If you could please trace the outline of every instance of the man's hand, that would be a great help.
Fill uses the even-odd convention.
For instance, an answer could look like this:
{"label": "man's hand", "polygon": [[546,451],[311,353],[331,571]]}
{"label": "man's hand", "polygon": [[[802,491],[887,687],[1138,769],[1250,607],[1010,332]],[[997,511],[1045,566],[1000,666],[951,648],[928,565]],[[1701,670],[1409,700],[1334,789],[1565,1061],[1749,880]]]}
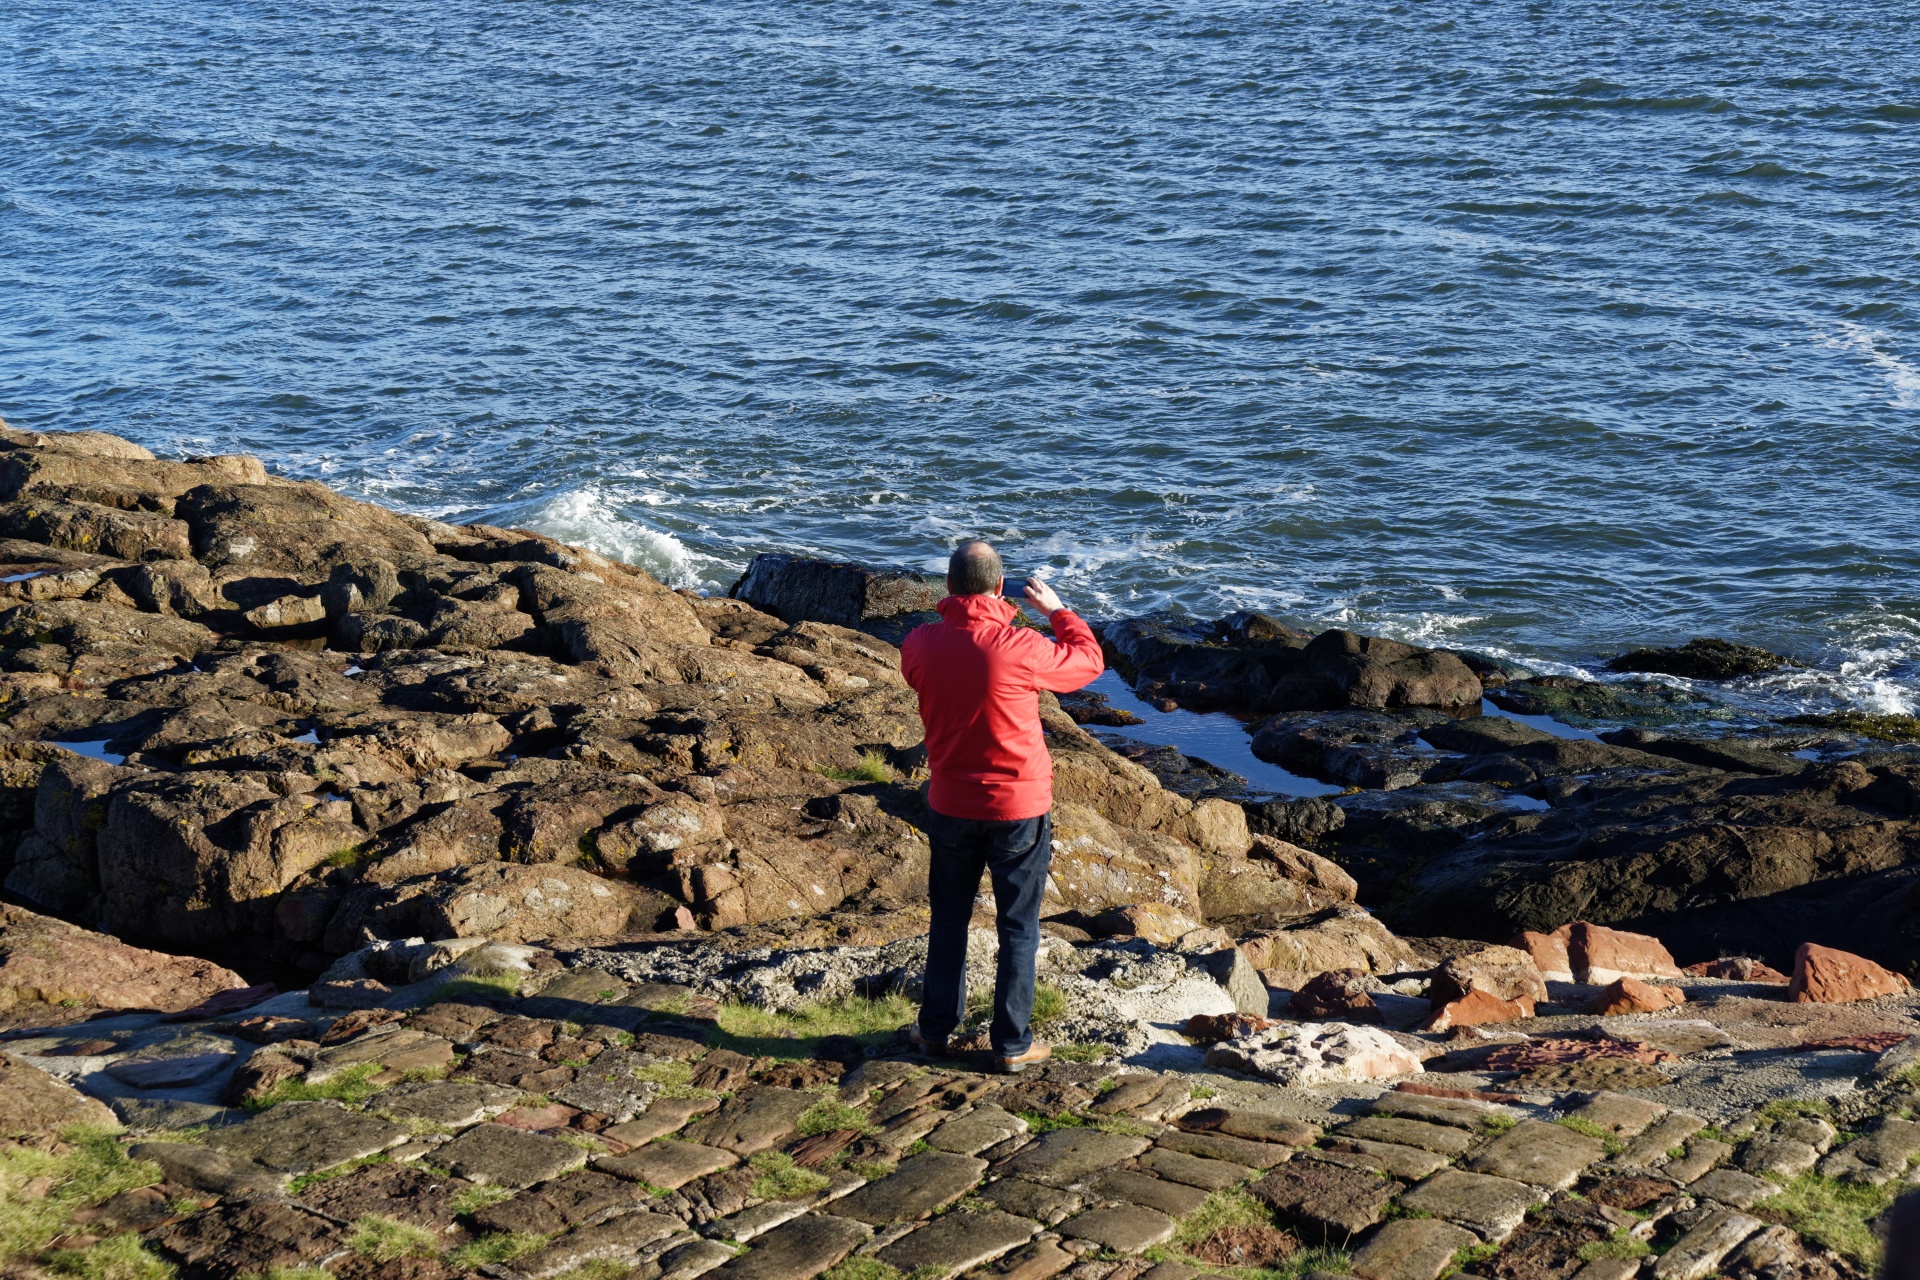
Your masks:
{"label": "man's hand", "polygon": [[1053,589],[1036,576],[1026,580],[1024,590],[1027,601],[1044,616],[1048,616],[1064,607],[1060,599]]}

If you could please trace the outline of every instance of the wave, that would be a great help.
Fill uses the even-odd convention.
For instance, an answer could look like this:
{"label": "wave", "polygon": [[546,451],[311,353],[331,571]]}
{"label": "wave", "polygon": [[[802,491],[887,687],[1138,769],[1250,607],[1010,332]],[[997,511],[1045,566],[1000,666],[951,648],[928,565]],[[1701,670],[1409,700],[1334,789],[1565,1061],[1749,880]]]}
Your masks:
{"label": "wave", "polygon": [[726,591],[736,576],[723,560],[691,551],[675,534],[646,525],[627,513],[628,505],[658,506],[662,495],[650,493],[623,494],[592,484],[505,509],[486,521],[526,528],[645,569],[670,587]]}

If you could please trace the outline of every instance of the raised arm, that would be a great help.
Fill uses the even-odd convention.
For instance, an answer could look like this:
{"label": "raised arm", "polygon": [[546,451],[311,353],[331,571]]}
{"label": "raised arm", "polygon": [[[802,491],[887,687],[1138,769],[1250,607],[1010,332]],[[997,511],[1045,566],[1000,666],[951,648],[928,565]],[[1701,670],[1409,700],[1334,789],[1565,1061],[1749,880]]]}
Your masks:
{"label": "raised arm", "polygon": [[1047,617],[1055,636],[1055,643],[1046,645],[1035,657],[1034,679],[1038,688],[1057,693],[1072,692],[1089,684],[1106,669],[1101,646],[1086,622],[1064,607],[1056,593],[1037,577],[1027,580],[1025,591],[1027,600]]}

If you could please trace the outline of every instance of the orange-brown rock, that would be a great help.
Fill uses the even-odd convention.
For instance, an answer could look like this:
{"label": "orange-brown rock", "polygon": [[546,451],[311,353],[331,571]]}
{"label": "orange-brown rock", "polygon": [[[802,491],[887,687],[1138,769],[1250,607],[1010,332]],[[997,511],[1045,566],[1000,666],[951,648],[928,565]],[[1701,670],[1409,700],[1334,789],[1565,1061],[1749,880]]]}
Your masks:
{"label": "orange-brown rock", "polygon": [[1802,943],[1797,952],[1787,998],[1796,1002],[1841,1003],[1906,993],[1911,985],[1903,976],[1860,956],[1812,943]]}
{"label": "orange-brown rock", "polygon": [[1573,976],[1567,941],[1570,927],[1563,926],[1550,933],[1525,931],[1513,938],[1507,945],[1529,953],[1544,981],[1573,982]]}
{"label": "orange-brown rock", "polygon": [[248,986],[242,976],[208,961],[142,949],[14,905],[0,905],[0,1008],[24,1005],[62,1005],[101,1009],[152,1009],[170,1012],[196,1007],[219,992]]}
{"label": "orange-brown rock", "polygon": [[1582,921],[1568,926],[1568,951],[1573,973],[1580,982],[1605,986],[1624,975],[1645,979],[1683,976],[1670,953],[1657,938],[1608,928]]}
{"label": "orange-brown rock", "polygon": [[1456,1027],[1506,1022],[1533,1016],[1535,1007],[1533,1000],[1526,998],[1507,1000],[1483,989],[1473,989],[1456,999],[1438,1007],[1421,1026],[1425,1031],[1444,1031]]}
{"label": "orange-brown rock", "polygon": [[1548,998],[1546,984],[1530,953],[1515,947],[1489,946],[1477,951],[1449,958],[1437,970],[1430,986],[1429,997],[1435,1007],[1450,1003],[1475,990],[1483,991],[1507,1001],[1525,1001],[1530,1004]]}
{"label": "orange-brown rock", "polygon": [[1681,988],[1649,984],[1631,977],[1622,977],[1607,985],[1589,1004],[1588,1011],[1596,1014],[1609,1015],[1656,1012],[1685,1003],[1686,997]]}
{"label": "orange-brown rock", "polygon": [[1684,971],[1690,975],[1742,981],[1785,985],[1790,982],[1790,977],[1756,959],[1745,957],[1725,957],[1687,966]]}
{"label": "orange-brown rock", "polygon": [[1215,1015],[1197,1014],[1189,1018],[1183,1026],[1183,1033],[1192,1039],[1204,1042],[1218,1042],[1238,1039],[1259,1033],[1276,1025],[1273,1021],[1257,1015],[1236,1013]]}
{"label": "orange-brown rock", "polygon": [[1095,934],[1107,936],[1137,936],[1160,946],[1172,945],[1183,936],[1201,927],[1197,921],[1173,908],[1160,903],[1144,903],[1120,907],[1112,907],[1093,917],[1091,924]]}
{"label": "orange-brown rock", "polygon": [[1365,985],[1366,971],[1358,968],[1324,971],[1293,992],[1288,1010],[1297,1017],[1334,1020],[1351,1023],[1380,1024],[1384,1017]]}

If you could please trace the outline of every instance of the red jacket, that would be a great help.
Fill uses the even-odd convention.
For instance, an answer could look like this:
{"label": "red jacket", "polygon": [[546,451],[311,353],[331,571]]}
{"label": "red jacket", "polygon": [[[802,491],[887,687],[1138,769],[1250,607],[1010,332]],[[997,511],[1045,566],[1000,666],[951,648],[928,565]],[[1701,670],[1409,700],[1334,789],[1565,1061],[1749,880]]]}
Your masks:
{"label": "red jacket", "polygon": [[1104,671],[1103,650],[1086,623],[1065,608],[1049,618],[1058,644],[1032,629],[1011,626],[1018,608],[1003,598],[981,594],[943,598],[937,607],[944,621],[916,628],[902,643],[903,674],[918,694],[932,777],[927,801],[935,811],[951,817],[991,820],[1024,820],[1048,813],[1052,803],[1052,770],[1039,719],[1038,691],[1068,692],[1084,687]]}

